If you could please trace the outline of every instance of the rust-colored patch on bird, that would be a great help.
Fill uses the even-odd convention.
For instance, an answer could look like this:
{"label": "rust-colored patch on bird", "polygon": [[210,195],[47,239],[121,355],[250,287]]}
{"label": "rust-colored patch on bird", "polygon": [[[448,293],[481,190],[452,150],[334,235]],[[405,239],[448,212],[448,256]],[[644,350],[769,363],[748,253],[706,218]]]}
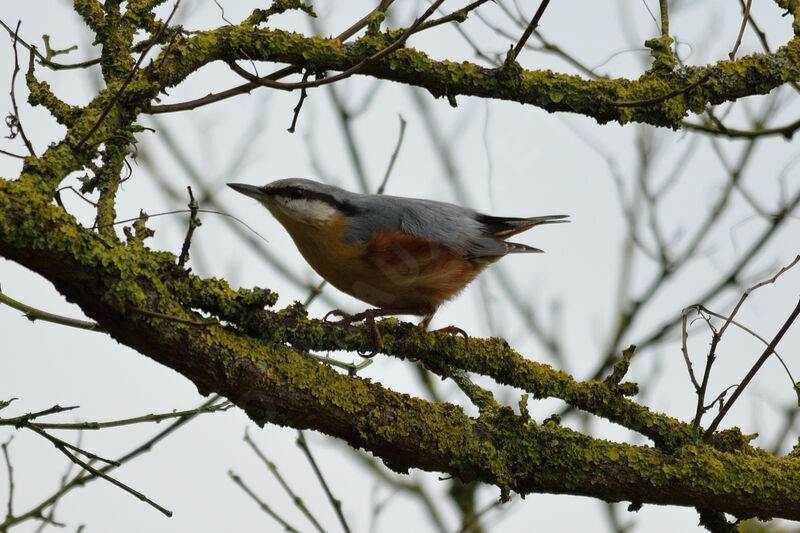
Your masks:
{"label": "rust-colored patch on bird", "polygon": [[462,290],[488,264],[467,261],[459,254],[448,247],[436,242],[395,230],[380,229],[373,234],[366,248],[365,260],[373,266],[369,270],[384,289],[390,289],[395,301],[387,307],[415,310],[419,314],[427,315],[434,312],[436,308]]}
{"label": "rust-colored patch on bird", "polygon": [[378,308],[412,314],[431,315],[440,305],[460,292],[489,262],[468,261],[444,245],[399,231],[382,228],[374,232],[368,243],[352,243],[345,238],[346,222],[342,216],[336,214],[323,225],[315,227],[289,219],[281,220],[303,256],[315,271],[338,289]]}

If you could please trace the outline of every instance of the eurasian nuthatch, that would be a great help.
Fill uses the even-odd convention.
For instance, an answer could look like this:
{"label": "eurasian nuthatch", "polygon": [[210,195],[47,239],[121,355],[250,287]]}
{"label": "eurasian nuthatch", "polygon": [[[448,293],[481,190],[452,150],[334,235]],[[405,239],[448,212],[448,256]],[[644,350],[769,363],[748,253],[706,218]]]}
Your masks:
{"label": "eurasian nuthatch", "polygon": [[411,314],[425,317],[421,325],[426,327],[437,308],[465,288],[484,268],[509,253],[534,253],[543,251],[523,244],[507,242],[507,238],[541,224],[565,222],[566,214],[523,218],[494,217],[445,202],[391,196],[353,193],[337,187],[303,179],[282,179],[261,187],[235,183],[228,184],[231,188],[261,202],[287,230],[302,255],[317,273],[340,290],[376,307],[371,316]]}

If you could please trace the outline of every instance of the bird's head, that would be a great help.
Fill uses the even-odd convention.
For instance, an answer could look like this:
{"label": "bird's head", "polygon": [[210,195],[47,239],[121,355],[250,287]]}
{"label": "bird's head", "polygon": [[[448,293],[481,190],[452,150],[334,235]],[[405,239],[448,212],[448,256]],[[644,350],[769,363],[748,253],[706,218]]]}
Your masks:
{"label": "bird's head", "polygon": [[263,205],[284,225],[298,222],[316,226],[323,224],[336,214],[341,213],[344,202],[343,196],[347,192],[336,187],[309,180],[297,178],[290,178],[275,181],[260,187],[251,185],[236,183],[228,183],[228,186],[241,193],[257,200]]}

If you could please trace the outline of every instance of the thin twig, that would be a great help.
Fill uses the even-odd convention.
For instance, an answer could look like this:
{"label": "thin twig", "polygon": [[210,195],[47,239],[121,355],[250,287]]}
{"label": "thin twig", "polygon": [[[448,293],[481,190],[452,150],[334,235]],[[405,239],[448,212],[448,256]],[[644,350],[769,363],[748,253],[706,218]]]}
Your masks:
{"label": "thin twig", "polygon": [[[45,517],[40,524],[35,533],[41,533],[46,529],[48,525],[55,523],[55,512],[59,501],[55,501],[49,508]],[[68,461],[66,471],[61,475],[59,487],[61,488],[65,487],[69,480],[72,473],[76,466],[74,462]],[[81,446],[82,442],[83,433],[79,431],[76,441],[76,446]]]}
{"label": "thin twig", "polygon": [[456,22],[460,23],[466,20],[469,13],[490,0],[477,0],[462,8],[442,17],[425,22],[418,29],[418,31],[426,30],[436,26],[451,22]]}
{"label": "thin twig", "polygon": [[[215,214],[227,217],[234,220],[246,228],[261,239],[263,242],[270,243],[267,239],[259,233],[253,228],[242,220],[235,216],[230,214],[215,210],[203,209],[197,209],[197,213],[206,213]],[[132,218],[116,221],[111,224],[103,225],[95,225],[90,229],[97,229],[105,227],[134,222],[142,219],[142,215]],[[183,209],[152,214],[148,214],[147,218],[185,213],[190,212],[190,211]]]}
{"label": "thin twig", "polygon": [[290,533],[299,533],[298,531],[282,518],[278,515],[263,501],[246,485],[240,477],[231,470],[229,470],[228,473],[229,477],[249,496],[259,505],[261,509],[279,523],[284,529],[286,531]]}
{"label": "thin twig", "polygon": [[760,368],[774,351],[777,345],[791,326],[800,313],[800,300],[779,331],[741,382],[729,400],[725,404],[703,436],[706,441],[710,439],[724,417]]}
{"label": "thin twig", "polygon": [[361,370],[372,363],[373,360],[368,358],[358,364],[348,363],[335,359],[318,355],[306,351],[305,355],[317,361],[330,366],[340,368],[347,371],[349,376],[354,376]]}
{"label": "thin twig", "polygon": [[701,384],[697,390],[697,398],[695,416],[692,423],[693,428],[699,428],[703,416],[708,409],[705,405],[705,398],[710,378],[713,365],[716,359],[716,351],[721,338],[711,322],[709,318],[701,315],[708,325],[713,334],[709,349],[706,358],[706,363]]}
{"label": "thin twig", "polygon": [[55,447],[64,453],[65,451],[72,450],[92,460],[115,466],[120,466],[120,463],[114,460],[105,458],[67,442],[46,432],[36,423],[29,422],[23,426],[31,430],[53,443]]}
{"label": "thin twig", "polygon": [[199,205],[194,197],[191,186],[187,186],[187,188],[190,199],[188,206],[190,210],[190,216],[189,225],[187,231],[178,260],[178,266],[182,267],[189,258],[189,249],[191,244],[191,240],[195,229],[201,225],[201,221],[197,216]]}
{"label": "thin twig", "polygon": [[733,48],[729,54],[729,57],[732,62],[735,58],[736,52],[741,44],[743,36],[749,17],[750,9],[752,0],[747,0],[745,7],[744,6],[742,21],[739,33],[737,39]]}
{"label": "thin twig", "polygon": [[394,166],[399,152],[403,142],[405,130],[407,123],[401,114],[399,117],[400,123],[400,129],[397,143],[391,157],[382,181],[376,193],[380,195],[384,193],[385,189]]}
{"label": "thin twig", "polygon": [[[736,321],[729,319],[732,317],[717,313],[701,305],[697,305],[696,307],[706,313],[717,318],[724,320],[728,323],[734,325],[753,336],[765,345],[769,345],[768,341],[751,329]],[[793,386],[796,382],[791,372],[783,358],[776,352],[773,353],[778,359],[786,372]],[[719,335],[721,335],[721,330]]]}
{"label": "thin twig", "polygon": [[8,481],[8,492],[7,509],[6,520],[13,518],[13,501],[15,485],[14,486],[13,468],[8,451],[8,447],[15,436],[11,435],[8,440],[1,445],[2,451],[6,465]]}
{"label": "thin twig", "polygon": [[173,516],[171,511],[156,503],[140,492],[110,476],[101,470],[97,469],[90,464],[84,461],[70,451],[71,449],[91,459],[104,462],[113,466],[120,466],[120,462],[103,458],[79,448],[78,447],[51,435],[37,426],[37,424],[28,422],[24,426],[48,440],[63,454],[71,461],[80,466],[94,476],[102,478],[125,491],[131,494],[141,501],[147,503],[167,516]]}
{"label": "thin twig", "polygon": [[24,315],[29,321],[41,320],[77,328],[105,333],[105,329],[97,323],[92,321],[87,321],[61,316],[37,309],[15,300],[9,297],[0,291],[0,302],[20,311],[24,313]]}
{"label": "thin twig", "polygon": [[77,190],[72,186],[65,186],[57,189],[54,194],[54,197],[59,207],[64,208],[64,206],[60,194],[62,190],[71,190],[75,194],[82,200],[97,209],[98,204],[90,200],[83,194]]}
{"label": "thin twig", "polygon": [[663,37],[669,36],[669,23],[668,8],[668,4],[667,0],[659,0],[660,7],[661,25],[661,33]]}
{"label": "thin twig", "polygon": [[286,493],[302,513],[312,524],[319,533],[325,533],[322,527],[307,507],[301,498],[296,495],[279,472],[276,465],[272,461],[268,460],[264,454],[250,437],[246,430],[244,438],[245,441],[259,458],[268,468]]}
{"label": "thin twig", "polygon": [[521,52],[526,42],[538,25],[539,21],[548,5],[550,0],[542,0],[537,10],[514,48],[514,58],[518,59]]}
{"label": "thin twig", "polygon": [[696,306],[690,306],[682,309],[682,352],[690,377],[692,383],[697,393],[700,391],[700,385],[698,382],[694,373],[692,364],[689,356],[687,344],[688,339],[687,322],[687,315],[690,310],[696,308]]}
{"label": "thin twig", "polygon": [[[328,499],[335,511],[341,525],[346,533],[350,533],[350,529],[343,514],[341,500],[334,497],[311,452],[307,444],[306,440],[302,431],[298,430],[298,436],[296,443],[304,453],[307,459],[325,492]],[[371,361],[369,358],[365,361]]]}
{"label": "thin twig", "polygon": [[[0,525],[0,531],[6,529],[30,519],[41,519],[44,515],[44,510],[51,506],[67,493],[76,488],[84,485],[99,478],[85,472],[81,472],[64,484],[51,495],[24,513],[18,515],[11,520],[7,520]],[[195,412],[178,419],[167,427],[142,443],[132,450],[117,459],[120,464],[124,464],[136,457],[151,450],[154,446],[199,414]],[[215,395],[201,405],[198,409],[206,408],[219,400],[219,396]],[[62,411],[66,409],[55,406],[39,413],[58,412],[57,409]],[[108,465],[99,470],[105,474],[117,467],[113,465]]]}
{"label": "thin twig", "polygon": [[[307,97],[307,92],[306,87],[302,88],[299,100],[297,104],[293,110],[293,118],[290,126],[287,131],[290,133],[294,133],[298,118],[303,105],[304,101]],[[303,82],[307,82],[310,72],[307,68],[303,75]]]}
{"label": "thin twig", "polygon": [[17,46],[19,29],[22,21],[18,21],[14,34],[13,46],[14,54],[14,67],[11,82],[11,87],[10,94],[13,112],[13,120],[10,124],[11,132],[11,139],[15,136],[18,131],[23,141],[31,156],[36,156],[36,155],[31,143],[25,133],[21,122],[15,94],[15,83],[17,75],[20,70],[19,66]]}
{"label": "thin twig", "polygon": [[9,152],[5,150],[0,149],[0,154],[20,159],[25,159],[26,156],[23,156]]}
{"label": "thin twig", "polygon": [[64,423],[41,423],[37,422],[37,426],[44,429],[75,430],[94,430],[131,425],[141,423],[153,422],[158,423],[164,420],[220,411],[225,411],[231,408],[233,404],[227,400],[218,404],[211,404],[206,407],[202,407],[189,410],[175,411],[167,413],[149,414],[136,417],[105,422],[86,422]]}
{"label": "thin twig", "polygon": [[731,323],[733,318],[739,310],[748,296],[755,290],[768,284],[772,284],[784,273],[796,265],[800,260],[800,255],[797,255],[792,262],[782,268],[772,277],[756,284],[744,291],[742,296],[727,319],[726,323],[722,327],[719,334],[722,335],[727,328],[729,323]]}
{"label": "thin twig", "polygon": [[[306,299],[303,303],[303,306],[307,308],[314,300],[322,294],[323,290],[328,281],[324,280],[319,283],[318,285],[312,286]],[[317,357],[311,354],[309,354],[313,357]]]}
{"label": "thin twig", "polygon": [[[21,44],[39,59],[40,64],[54,70],[79,69],[86,68],[100,63],[100,58],[93,59],[78,63],[72,64],[63,64],[54,62],[39,52],[36,47],[29,44],[21,38],[18,38],[19,43]],[[8,32],[9,36],[14,37],[15,32],[0,19],[0,25]],[[45,40],[46,49],[50,52],[56,52],[50,50],[49,45],[47,40]],[[50,57],[53,57],[59,54],[53,53]],[[65,51],[59,50],[58,53],[64,53]],[[74,47],[66,50],[72,50]]]}

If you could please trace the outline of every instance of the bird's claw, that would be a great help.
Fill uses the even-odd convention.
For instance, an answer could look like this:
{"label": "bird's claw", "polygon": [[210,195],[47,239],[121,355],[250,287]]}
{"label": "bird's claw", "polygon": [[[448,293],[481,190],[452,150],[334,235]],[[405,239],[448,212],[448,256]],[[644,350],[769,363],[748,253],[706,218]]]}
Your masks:
{"label": "bird's claw", "polygon": [[[323,318],[323,321],[339,327],[346,327],[352,324],[363,320],[371,331],[375,342],[375,351],[364,353],[357,351],[358,355],[364,358],[373,358],[379,351],[384,349],[384,345],[379,331],[375,322],[375,314],[370,310],[360,313],[351,315],[338,309],[330,310]],[[332,315],[342,317],[337,321],[331,321],[327,319]]]}
{"label": "bird's claw", "polygon": [[465,344],[467,349],[469,349],[469,337],[465,330],[456,326],[449,326],[431,331],[431,333],[444,333],[452,335],[460,335],[464,338]]}

